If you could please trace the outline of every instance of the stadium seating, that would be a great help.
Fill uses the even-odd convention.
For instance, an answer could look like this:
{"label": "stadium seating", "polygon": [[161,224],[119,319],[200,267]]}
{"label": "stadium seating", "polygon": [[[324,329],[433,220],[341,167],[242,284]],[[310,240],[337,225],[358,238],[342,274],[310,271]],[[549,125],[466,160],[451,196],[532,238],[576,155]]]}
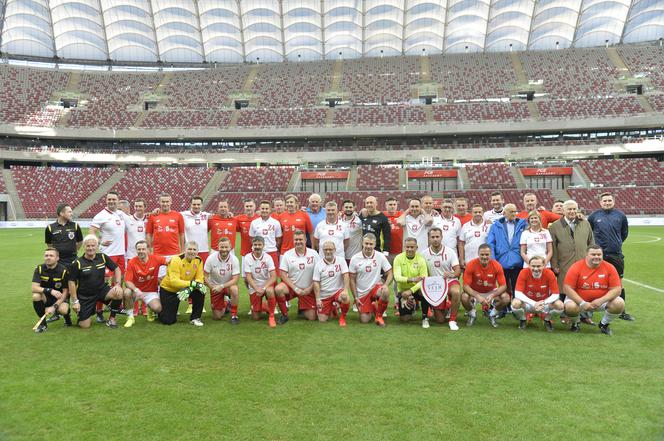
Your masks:
{"label": "stadium seating", "polygon": [[4,194],[8,192],[7,191],[4,179],[0,178],[0,194]]}
{"label": "stadium seating", "polygon": [[647,97],[648,101],[654,110],[658,112],[664,112],[664,94],[661,94],[657,95],[651,95]]}
{"label": "stadium seating", "polygon": [[422,107],[418,106],[412,106],[397,105],[393,106],[374,106],[339,108],[335,109],[334,124],[339,126],[346,125],[394,125],[417,124],[424,124],[426,121],[426,116]]}
{"label": "stadium seating", "polygon": [[[158,199],[160,194],[165,191],[172,196],[172,209],[179,211],[187,209],[190,205],[190,198],[200,193],[215,173],[216,169],[201,167],[182,167],[172,168],[147,167],[143,168],[133,168],[126,171],[124,177],[111,188],[119,194],[121,199],[135,200],[137,198],[142,198],[146,200],[148,210],[158,208]],[[105,195],[89,208],[81,217],[92,217],[105,207]]]}
{"label": "stadium seating", "polygon": [[360,165],[357,168],[357,189],[361,191],[364,190],[399,190],[399,181],[400,167],[388,166]]}
{"label": "stadium seating", "polygon": [[491,189],[500,188],[505,189],[512,188],[516,188],[516,182],[510,171],[509,165],[500,163],[491,163],[487,164],[480,164],[468,165],[466,168],[472,189]]}
{"label": "stadium seating", "polygon": [[66,202],[74,208],[113,174],[115,170],[106,168],[33,167],[29,166],[12,166],[11,170],[14,181],[27,218],[54,218],[56,207],[59,203]]}
{"label": "stadium seating", "polygon": [[326,110],[323,108],[310,108],[308,109],[245,109],[241,110],[237,125],[244,127],[291,127],[314,126],[321,126],[325,124]]}
{"label": "stadium seating", "polygon": [[76,127],[127,128],[133,125],[139,113],[128,109],[129,105],[142,108],[141,95],[145,93],[154,93],[158,84],[162,78],[162,74],[115,72],[108,73],[83,73],[80,78],[79,89],[82,95],[80,101],[87,101],[87,104],[81,102],[77,108],[72,109],[67,126]]}
{"label": "stadium seating", "polygon": [[616,207],[627,214],[638,215],[660,214],[663,212],[662,205],[664,198],[664,186],[657,187],[645,187],[609,188],[581,189],[579,188],[566,190],[570,196],[577,201],[582,211],[589,213],[600,208],[599,198],[600,194],[606,191],[611,191],[615,197]]}
{"label": "stadium seating", "polygon": [[229,175],[221,185],[219,189],[220,192],[275,192],[279,191],[284,192],[287,190],[288,184],[294,171],[294,167],[263,167],[259,168],[253,167],[236,167],[231,170]]}
{"label": "stadium seating", "polygon": [[249,66],[229,66],[212,69],[173,72],[163,86],[157,90],[166,96],[166,100],[159,104],[171,109],[188,109],[201,110],[216,109],[226,106],[231,106],[229,94],[239,92],[242,88],[249,71]]}
{"label": "stadium seating", "polygon": [[600,117],[604,118],[624,116],[644,113],[645,111],[635,96],[626,96],[622,97],[602,98],[579,98],[572,100],[548,100],[536,102],[542,117],[546,119],[564,119],[577,118]]}
{"label": "stadium seating", "polygon": [[434,121],[453,123],[464,122],[497,121],[517,121],[529,119],[530,115],[526,103],[514,102],[507,102],[503,103],[493,102],[487,102],[485,103],[468,103],[446,104],[436,105],[432,107]]}
{"label": "stadium seating", "polygon": [[284,109],[295,109],[318,106],[322,103],[321,93],[328,90],[331,82],[333,62],[327,61],[313,63],[277,63],[260,65],[252,86],[252,92],[257,95],[257,107],[261,108]]}
{"label": "stadium seating", "polygon": [[212,109],[208,110],[192,110],[170,111],[149,111],[141,124],[141,127],[150,128],[167,128],[176,127],[195,128],[218,127],[227,127],[231,119],[232,112],[223,110]]}
{"label": "stadium seating", "polygon": [[664,91],[664,73],[662,66],[664,63],[664,48],[660,46],[628,46],[618,48],[619,54],[630,70],[633,75],[643,74],[650,78],[654,86],[660,89],[660,91]]}
{"label": "stadium seating", "polygon": [[66,72],[0,65],[0,122],[41,127],[49,127],[54,126],[60,116],[60,110],[46,107],[49,101],[54,93],[65,89],[70,75]]}
{"label": "stadium seating", "polygon": [[353,105],[372,104],[405,103],[411,99],[411,87],[419,82],[420,74],[419,57],[387,57],[383,58],[369,58],[344,61],[341,87],[344,95],[348,95],[348,99]]}
{"label": "stadium seating", "polygon": [[664,169],[656,159],[652,158],[636,158],[634,159],[611,159],[589,160],[578,161],[578,163],[590,179],[592,184],[600,184],[606,186],[637,185],[642,186],[664,185]]}
{"label": "stadium seating", "polygon": [[442,86],[442,96],[450,101],[459,100],[482,99],[509,98],[513,92],[514,85],[518,83],[516,75],[508,54],[487,53],[478,54],[457,54],[433,55],[429,57],[431,66],[431,79]]}

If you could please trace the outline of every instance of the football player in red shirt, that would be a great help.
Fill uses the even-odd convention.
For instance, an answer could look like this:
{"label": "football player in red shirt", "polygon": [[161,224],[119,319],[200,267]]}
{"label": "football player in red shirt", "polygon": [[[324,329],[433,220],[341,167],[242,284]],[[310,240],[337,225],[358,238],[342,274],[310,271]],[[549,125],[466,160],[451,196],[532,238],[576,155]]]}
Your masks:
{"label": "football player in red shirt", "polygon": [[485,311],[488,310],[490,323],[494,328],[498,327],[496,320],[499,311],[506,307],[510,302],[510,295],[506,292],[507,286],[502,266],[495,260],[491,258],[491,250],[488,244],[481,244],[478,253],[479,257],[468,262],[463,277],[463,291],[461,300],[464,307],[469,313],[467,326],[471,326],[475,323],[476,317],[475,304],[480,303]]}
{"label": "football player in red shirt", "polygon": [[216,214],[209,218],[208,223],[208,229],[211,235],[210,244],[213,250],[218,251],[219,241],[223,236],[229,239],[231,244],[231,250],[235,250],[235,244],[238,226],[237,218],[230,216],[228,200],[221,200],[218,204],[218,209]]}
{"label": "football player in red shirt", "polygon": [[251,222],[260,216],[255,212],[256,208],[256,202],[252,199],[245,199],[243,202],[244,213],[235,217],[237,224],[237,228],[240,233],[241,245],[241,255],[244,256],[252,252],[252,242],[249,233]]}

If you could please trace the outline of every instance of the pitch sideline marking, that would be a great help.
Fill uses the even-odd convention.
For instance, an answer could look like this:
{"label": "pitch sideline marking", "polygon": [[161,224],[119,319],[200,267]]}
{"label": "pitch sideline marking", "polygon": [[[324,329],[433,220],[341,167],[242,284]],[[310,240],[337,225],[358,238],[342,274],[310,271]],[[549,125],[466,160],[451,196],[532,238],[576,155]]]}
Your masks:
{"label": "pitch sideline marking", "polygon": [[649,285],[634,281],[629,279],[623,278],[623,280],[638,286],[652,290],[660,293],[664,293],[664,289],[657,288]]}
{"label": "pitch sideline marking", "polygon": [[634,241],[630,243],[639,244],[652,243],[657,242],[662,240],[662,238],[658,236],[639,234],[634,234],[634,236],[652,238],[652,240],[638,241]]}

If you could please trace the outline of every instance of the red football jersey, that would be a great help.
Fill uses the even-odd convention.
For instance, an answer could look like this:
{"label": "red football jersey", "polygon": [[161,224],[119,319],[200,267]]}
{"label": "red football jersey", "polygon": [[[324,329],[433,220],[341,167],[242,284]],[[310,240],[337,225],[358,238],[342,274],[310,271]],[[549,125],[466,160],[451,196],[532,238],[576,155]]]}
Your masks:
{"label": "red football jersey", "polygon": [[223,218],[216,214],[208,219],[208,229],[211,235],[211,242],[210,240],[211,249],[218,251],[218,247],[219,239],[223,237],[230,239],[232,252],[234,252],[238,225],[237,219],[233,217]]}
{"label": "red football jersey", "polygon": [[597,268],[592,268],[587,265],[585,259],[581,259],[573,264],[568,271],[565,278],[564,283],[572,287],[581,297],[585,301],[592,301],[605,295],[610,289],[622,285],[617,270],[612,265],[603,260]]}
{"label": "red football jersey", "polygon": [[185,229],[183,216],[178,212],[172,210],[167,213],[160,213],[149,216],[146,229],[148,234],[153,234],[153,246],[154,254],[166,256],[171,256],[181,254],[180,245],[180,234],[184,234]]}
{"label": "red football jersey", "polygon": [[[559,219],[561,216],[546,210],[538,210],[539,215],[540,213],[542,228],[547,229],[549,224],[554,222]],[[517,214],[517,217],[523,219],[527,221],[528,219],[528,211],[522,211]]]}
{"label": "red football jersey", "polygon": [[138,256],[131,259],[128,262],[125,276],[126,280],[134,284],[139,289],[144,292],[158,292],[158,286],[159,282],[158,277],[159,267],[162,265],[166,265],[166,258],[158,255],[149,255],[146,263],[141,262]]}
{"label": "red football jersey", "polygon": [[241,255],[244,256],[252,251],[251,236],[250,238],[249,232],[250,226],[252,221],[260,216],[255,213],[253,217],[249,217],[245,214],[239,215],[235,217],[237,224],[237,228],[240,232],[241,244]]}
{"label": "red football jersey", "polygon": [[285,212],[281,214],[279,219],[282,230],[282,235],[281,254],[283,254],[289,250],[294,248],[294,244],[293,240],[295,231],[300,230],[310,235],[313,233],[313,227],[310,218],[306,212],[305,212],[299,210],[292,214]]}
{"label": "red football jersey", "polygon": [[529,298],[537,302],[542,301],[551,295],[560,293],[555,273],[546,267],[543,271],[541,277],[537,279],[533,277],[532,272],[529,268],[524,268],[520,273],[517,280],[515,290],[521,292]]}
{"label": "red football jersey", "polygon": [[489,262],[486,268],[482,267],[478,258],[476,258],[467,263],[463,276],[464,285],[468,285],[474,290],[480,293],[487,293],[499,286],[506,285],[506,281],[502,267],[498,262],[492,259]]}
{"label": "red football jersey", "polygon": [[454,214],[454,217],[458,218],[460,221],[462,226],[466,223],[472,220],[472,214],[470,213],[466,213],[464,216],[460,216],[456,214]]}
{"label": "red football jersey", "polygon": [[398,217],[402,215],[402,211],[396,211],[394,215],[390,215],[387,211],[383,212],[388,219],[390,225],[391,233],[390,248],[389,253],[394,255],[402,253],[403,243],[403,227],[396,222]]}

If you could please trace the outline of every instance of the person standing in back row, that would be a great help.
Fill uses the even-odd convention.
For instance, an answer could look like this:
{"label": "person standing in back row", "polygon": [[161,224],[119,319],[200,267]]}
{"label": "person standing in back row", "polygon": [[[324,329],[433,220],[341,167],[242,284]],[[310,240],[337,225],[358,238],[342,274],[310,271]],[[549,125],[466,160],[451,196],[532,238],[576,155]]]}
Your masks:
{"label": "person standing in back row", "polygon": [[359,216],[362,223],[362,234],[363,238],[367,233],[372,233],[376,238],[375,250],[382,253],[388,257],[391,244],[391,229],[390,222],[386,215],[377,209],[377,200],[374,196],[370,196],[365,199],[365,210]]}
{"label": "person standing in back row", "polygon": [[[604,260],[614,266],[620,278],[623,279],[624,269],[624,256],[622,252],[622,245],[628,236],[628,223],[627,218],[623,212],[615,208],[615,202],[613,194],[609,192],[605,192],[600,195],[601,209],[595,211],[589,216],[588,220],[592,228],[595,242],[602,248]],[[625,311],[620,314],[619,318],[628,321],[635,321],[634,317]],[[620,297],[625,300],[624,283],[621,288]]]}

